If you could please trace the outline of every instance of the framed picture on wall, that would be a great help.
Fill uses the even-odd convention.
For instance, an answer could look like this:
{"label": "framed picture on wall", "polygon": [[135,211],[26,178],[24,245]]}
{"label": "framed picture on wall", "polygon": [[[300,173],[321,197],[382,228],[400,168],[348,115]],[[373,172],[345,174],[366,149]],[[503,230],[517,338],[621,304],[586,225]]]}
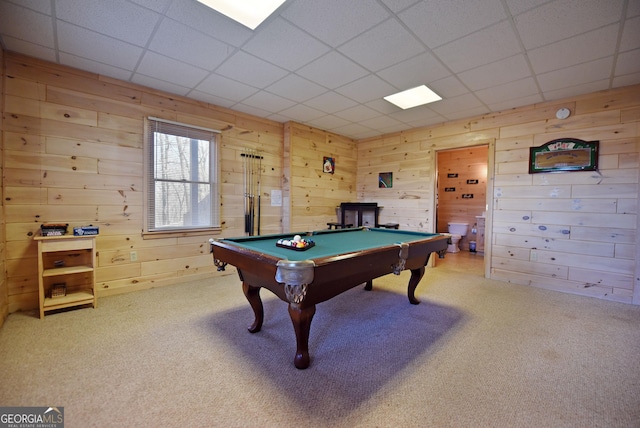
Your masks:
{"label": "framed picture on wall", "polygon": [[335,170],[335,162],[334,158],[330,157],[323,157],[323,172],[326,173],[334,174]]}
{"label": "framed picture on wall", "polygon": [[379,184],[379,188],[392,188],[393,180],[393,176],[392,172],[386,172],[382,173],[379,173],[379,178],[378,182]]}
{"label": "framed picture on wall", "polygon": [[599,141],[587,141],[571,138],[563,138],[550,141],[542,146],[530,148],[529,173],[554,172],[581,171],[592,171],[597,170],[598,164],[598,151]]}

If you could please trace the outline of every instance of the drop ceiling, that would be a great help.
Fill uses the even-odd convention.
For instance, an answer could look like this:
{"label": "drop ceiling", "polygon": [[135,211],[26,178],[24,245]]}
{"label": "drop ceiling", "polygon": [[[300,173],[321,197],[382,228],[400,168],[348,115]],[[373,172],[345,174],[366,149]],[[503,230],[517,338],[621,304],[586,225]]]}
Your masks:
{"label": "drop ceiling", "polygon": [[[254,32],[193,0],[0,0],[0,42],[3,49],[154,88],[280,122],[295,121],[356,139],[360,139],[532,104],[640,83],[640,0],[288,0]],[[402,111],[381,97],[424,84],[434,90],[444,100]]]}

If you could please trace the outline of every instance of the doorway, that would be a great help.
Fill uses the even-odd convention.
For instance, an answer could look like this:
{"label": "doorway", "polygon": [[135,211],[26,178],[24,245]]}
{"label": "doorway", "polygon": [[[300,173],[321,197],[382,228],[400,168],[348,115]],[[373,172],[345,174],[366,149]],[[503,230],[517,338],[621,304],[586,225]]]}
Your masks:
{"label": "doorway", "polygon": [[480,258],[484,256],[484,220],[487,208],[487,178],[489,145],[484,145],[438,151],[436,157],[436,233],[448,232],[448,222],[464,223],[469,224],[467,233],[460,241],[458,245],[462,253],[450,253],[446,256],[451,260],[455,257],[469,257],[470,249],[475,245],[476,252],[472,256]]}

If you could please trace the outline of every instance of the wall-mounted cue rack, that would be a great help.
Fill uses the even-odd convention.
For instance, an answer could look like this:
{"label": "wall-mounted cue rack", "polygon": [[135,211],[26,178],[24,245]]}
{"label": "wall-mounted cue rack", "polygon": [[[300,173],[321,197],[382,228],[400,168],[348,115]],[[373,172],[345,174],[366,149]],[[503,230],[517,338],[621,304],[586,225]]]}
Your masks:
{"label": "wall-mounted cue rack", "polygon": [[260,225],[261,179],[261,161],[263,158],[258,151],[250,149],[245,149],[241,155],[244,159],[243,165],[245,214],[245,231],[249,236],[260,235]]}

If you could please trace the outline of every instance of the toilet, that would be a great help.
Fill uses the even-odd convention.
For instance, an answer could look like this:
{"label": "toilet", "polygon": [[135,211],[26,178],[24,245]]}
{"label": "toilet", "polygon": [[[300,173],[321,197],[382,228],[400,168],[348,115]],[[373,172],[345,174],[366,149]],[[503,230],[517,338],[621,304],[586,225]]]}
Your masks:
{"label": "toilet", "polygon": [[447,252],[452,253],[456,253],[460,251],[458,245],[460,240],[467,234],[469,225],[468,223],[448,223],[448,230],[451,241],[451,244],[448,245]]}

